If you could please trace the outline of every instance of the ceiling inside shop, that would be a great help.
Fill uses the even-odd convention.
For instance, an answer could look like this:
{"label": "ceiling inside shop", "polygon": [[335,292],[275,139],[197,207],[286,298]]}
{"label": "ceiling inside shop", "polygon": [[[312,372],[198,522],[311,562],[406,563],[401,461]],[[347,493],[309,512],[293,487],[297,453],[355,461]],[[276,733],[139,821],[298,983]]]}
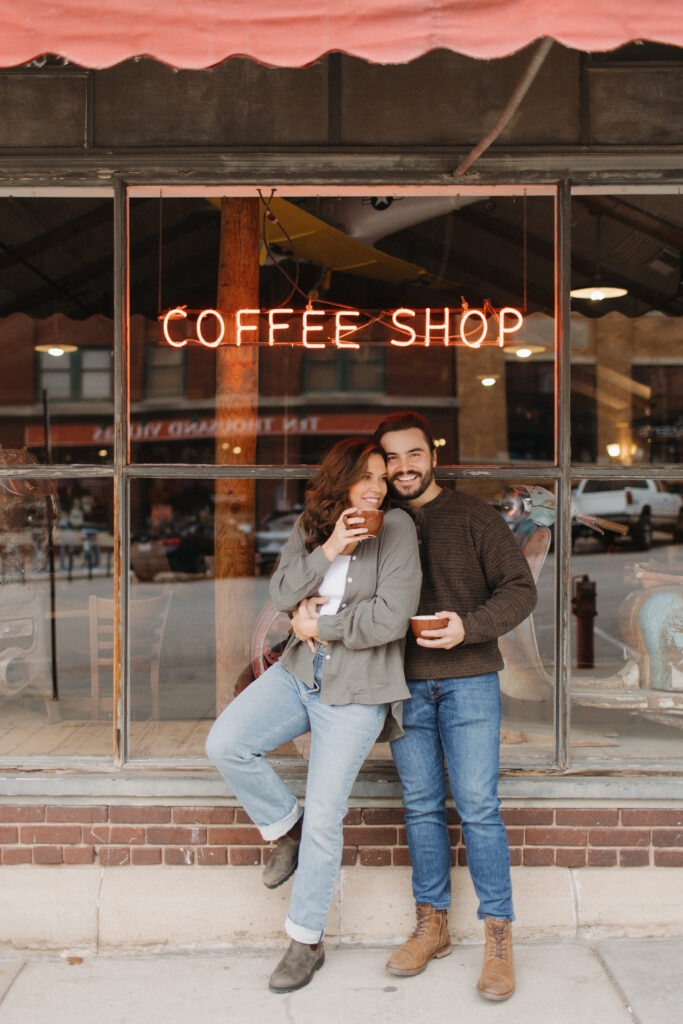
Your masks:
{"label": "ceiling inside shop", "polygon": [[[546,197],[470,197],[466,200],[379,197],[285,201],[278,214],[283,232],[270,234],[271,254],[264,265],[264,305],[284,300],[291,288],[275,264],[293,278],[298,270],[302,301],[311,291],[363,307],[460,305],[462,296],[473,307],[488,299],[494,306],[521,305],[526,294],[528,312],[553,313],[554,264],[552,200]],[[78,320],[94,314],[113,315],[113,246],[111,199],[14,197],[0,199],[0,318],[20,311],[38,319],[59,312]],[[682,316],[681,255],[683,248],[683,200],[679,195],[576,196],[572,208],[572,286],[589,284],[599,266],[602,278],[627,289],[628,296],[599,303],[574,299],[574,308],[591,317],[616,310],[632,318],[656,310],[672,316]],[[197,308],[215,303],[221,213],[215,203],[194,199],[137,199],[131,206],[131,311],[151,316],[175,303]],[[315,230],[304,230],[299,222],[303,217]]]}

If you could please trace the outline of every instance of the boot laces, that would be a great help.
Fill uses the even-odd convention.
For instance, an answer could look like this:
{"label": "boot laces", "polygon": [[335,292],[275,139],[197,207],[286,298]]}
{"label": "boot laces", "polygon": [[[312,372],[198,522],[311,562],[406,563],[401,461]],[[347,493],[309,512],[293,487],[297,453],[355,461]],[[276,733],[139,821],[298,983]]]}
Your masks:
{"label": "boot laces", "polygon": [[508,955],[507,929],[505,924],[491,924],[491,930],[492,946],[490,950],[490,956],[507,961]]}
{"label": "boot laces", "polygon": [[427,905],[418,905],[417,910],[417,921],[416,926],[411,936],[411,938],[419,939],[426,935],[429,929],[429,922],[431,915],[432,908]]}

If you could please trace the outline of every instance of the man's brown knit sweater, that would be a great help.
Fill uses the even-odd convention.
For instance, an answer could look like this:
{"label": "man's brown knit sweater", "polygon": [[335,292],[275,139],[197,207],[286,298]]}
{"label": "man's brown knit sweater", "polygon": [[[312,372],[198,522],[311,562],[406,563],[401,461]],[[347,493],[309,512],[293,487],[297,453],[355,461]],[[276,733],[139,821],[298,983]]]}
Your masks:
{"label": "man's brown knit sweater", "polygon": [[418,644],[409,632],[406,650],[406,676],[408,680],[472,676],[497,671],[504,666],[496,639],[512,629],[530,614],[536,604],[536,588],[526,560],[516,540],[499,514],[483,500],[465,493],[442,489],[436,498],[418,509],[409,509],[415,521],[420,545],[423,578],[418,614],[428,614],[438,611],[455,611],[462,617],[465,633],[464,642],[450,650],[422,648]]}

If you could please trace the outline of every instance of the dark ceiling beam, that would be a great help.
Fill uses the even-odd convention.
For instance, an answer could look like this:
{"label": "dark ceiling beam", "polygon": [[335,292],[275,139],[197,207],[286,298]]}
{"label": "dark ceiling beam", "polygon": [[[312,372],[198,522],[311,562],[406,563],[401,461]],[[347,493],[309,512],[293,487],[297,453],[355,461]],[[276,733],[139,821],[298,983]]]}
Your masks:
{"label": "dark ceiling beam", "polygon": [[583,195],[574,197],[573,201],[577,202],[594,214],[603,214],[648,236],[654,238],[677,251],[683,250],[683,228],[638,208],[631,204],[612,197],[604,196]]}
{"label": "dark ceiling beam", "polygon": [[[524,243],[524,237],[521,229],[510,223],[498,220],[481,211],[469,207],[461,209],[450,215],[461,221],[501,239],[518,245],[521,249]],[[601,273],[604,279],[613,281],[628,289],[629,295],[651,308],[671,310],[672,306],[680,304],[678,298],[650,288],[603,265]],[[529,251],[554,262],[554,249],[553,244],[527,233],[527,246]],[[572,270],[582,275],[589,280],[595,276],[595,262],[572,252]],[[586,197],[578,197],[581,201]]]}
{"label": "dark ceiling beam", "polygon": [[[73,271],[56,281],[51,281],[45,286],[24,294],[17,299],[6,302],[0,307],[0,317],[4,317],[16,312],[30,313],[32,307],[53,301],[57,294],[65,295],[83,311],[87,312],[87,308],[80,299],[70,293],[104,276],[108,276],[109,286],[103,289],[103,294],[110,294],[113,287],[113,256],[109,255],[98,260],[92,261]],[[196,212],[175,224],[165,228],[163,234],[164,244],[181,238],[185,239],[195,231],[205,228],[207,215],[213,216],[212,208],[207,207],[206,211]],[[136,243],[131,259],[139,260],[152,254],[158,253],[159,239],[158,232],[154,231]],[[149,265],[149,260],[145,260],[145,266]],[[157,273],[155,261],[155,280]]]}
{"label": "dark ceiling beam", "polygon": [[100,226],[108,220],[112,225],[113,233],[113,204],[111,199],[78,217],[72,219],[19,245],[12,246],[11,252],[0,257],[0,271],[38,254],[42,254],[49,249],[72,239],[76,236],[96,227]]}
{"label": "dark ceiling beam", "polygon": [[82,311],[86,311],[86,308],[79,298],[72,293],[63,281],[59,281],[46,274],[39,268],[35,266],[28,260],[17,256],[16,251],[0,240],[0,247],[5,253],[7,257],[11,259],[13,263],[18,264],[25,267],[34,275],[43,281],[47,287],[39,290],[61,295],[74,304]]}
{"label": "dark ceiling beam", "polygon": [[[443,277],[463,276],[474,279],[474,286],[479,292],[476,301],[480,303],[486,298],[491,299],[494,294],[489,286],[499,289],[505,292],[513,304],[519,305],[522,297],[523,285],[521,274],[513,274],[469,254],[454,254],[452,250]],[[407,229],[392,237],[392,253],[403,257],[428,269],[433,268],[434,258],[434,247],[423,233],[415,229]],[[552,315],[554,308],[554,295],[553,291],[528,282],[527,287],[528,296],[539,307]],[[471,306],[476,304],[471,292],[465,296]],[[463,283],[461,291],[465,293],[470,287],[468,283]]]}

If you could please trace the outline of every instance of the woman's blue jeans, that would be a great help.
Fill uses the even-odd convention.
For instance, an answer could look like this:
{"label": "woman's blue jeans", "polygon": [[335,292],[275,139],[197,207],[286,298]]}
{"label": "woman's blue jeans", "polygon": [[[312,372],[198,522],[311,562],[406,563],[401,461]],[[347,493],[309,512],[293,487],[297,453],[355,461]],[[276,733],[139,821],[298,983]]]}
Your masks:
{"label": "woman's blue jeans", "polygon": [[273,841],[288,832],[303,813],[300,805],[264,756],[266,752],[311,730],[311,743],[302,835],[298,864],[285,927],[290,937],[300,942],[317,943],[323,936],[336,883],[343,849],[343,825],[352,786],[383,725],[387,705],[330,705],[320,702],[322,647],[315,654],[315,689],[309,689],[277,662],[251,684],[221,713],[207,737],[206,751],[266,840]]}
{"label": "woman's blue jeans", "polygon": [[392,751],[403,789],[408,841],[412,865],[413,891],[416,903],[428,903],[439,910],[450,907],[451,849],[446,817],[445,756],[452,795],[461,820],[470,873],[479,902],[478,918],[514,919],[507,836],[499,811],[498,787],[501,708],[498,673],[472,677],[410,681],[411,699],[403,703],[405,735],[392,742]]}

